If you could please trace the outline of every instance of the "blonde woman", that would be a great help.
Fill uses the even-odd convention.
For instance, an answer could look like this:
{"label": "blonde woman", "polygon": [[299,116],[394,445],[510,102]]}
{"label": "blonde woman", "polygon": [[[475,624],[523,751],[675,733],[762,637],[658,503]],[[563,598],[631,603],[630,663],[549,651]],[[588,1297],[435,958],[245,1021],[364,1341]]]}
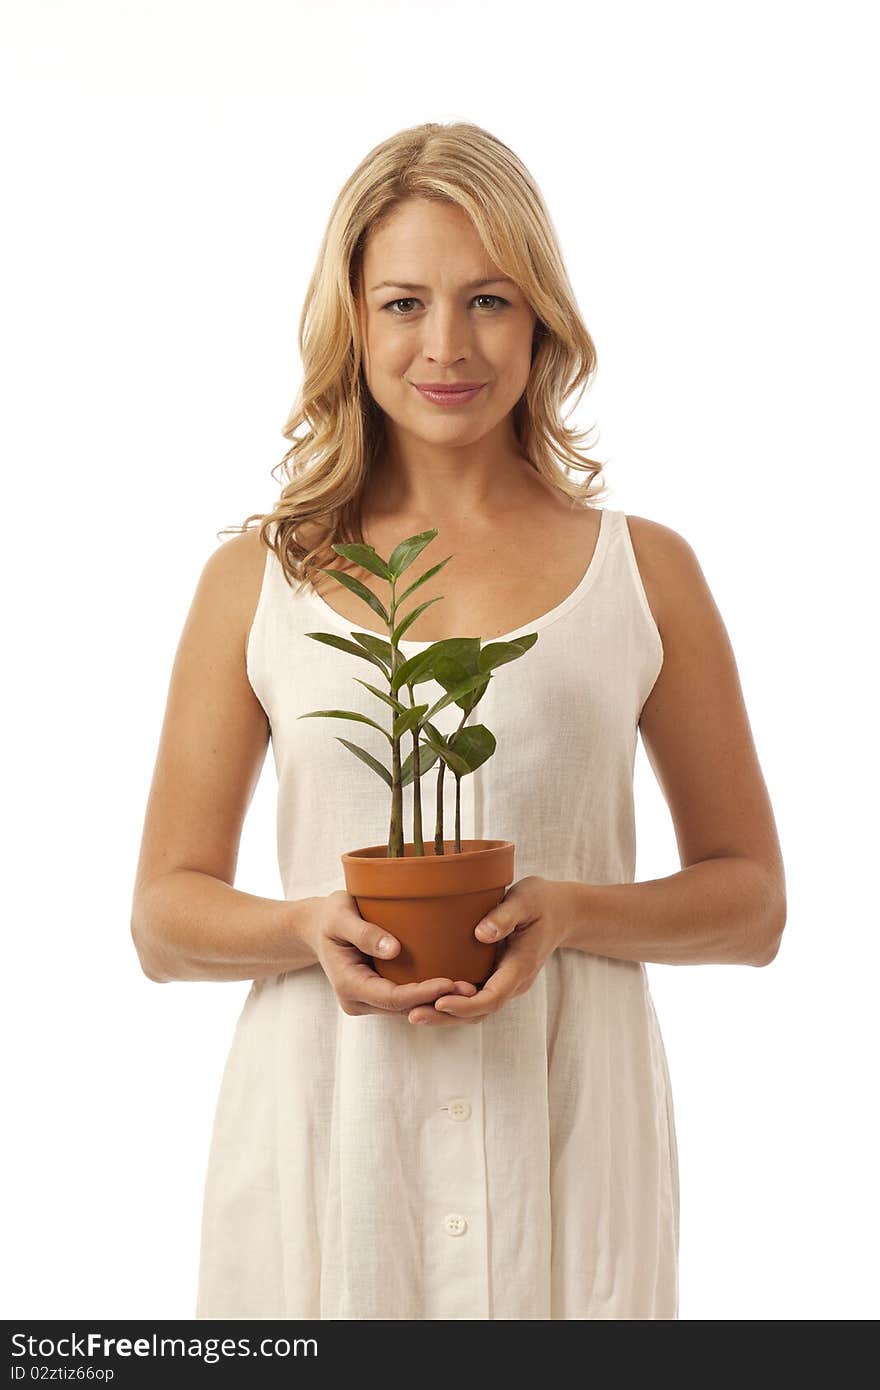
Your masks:
{"label": "blonde woman", "polygon": [[[777,951],[787,909],[778,838],[725,628],[691,546],[670,527],[597,504],[599,469],[561,418],[562,402],[589,382],[596,362],[540,192],[516,155],[484,129],[460,123],[406,129],[373,149],[345,182],[330,216],[299,328],[304,384],[287,428],[286,480],[272,514],[254,514],[206,562],[178,648],[147,812],[131,924],[142,968],[153,981],[252,980],[229,1052],[216,1110],[204,1193],[197,1316],[206,1319],[667,1319],[678,1318],[679,1177],[671,1085],[644,962],[768,964]],[[340,852],[376,842],[386,809],[372,774],[303,711],[355,705],[359,689],[338,650],[306,638],[310,631],[384,631],[363,602],[320,568],[347,570],[381,597],[381,580],[336,555],[332,543],[365,540],[386,557],[403,537],[436,527],[440,538],[407,571],[413,581],[446,554],[455,558],[418,593],[444,596],[408,629],[407,655],[448,635],[494,639],[538,631],[536,648],[489,688],[480,711],[498,739],[498,755],[465,781],[462,834],[514,840],[518,877],[478,934],[497,933],[499,964],[483,988],[445,978],[395,986],[370,966],[384,945],[343,887]],[[271,739],[278,778],[278,851],[284,899],[256,897],[233,888],[240,831]],[[632,773],[638,730],[673,817],[682,870],[636,884]]]}

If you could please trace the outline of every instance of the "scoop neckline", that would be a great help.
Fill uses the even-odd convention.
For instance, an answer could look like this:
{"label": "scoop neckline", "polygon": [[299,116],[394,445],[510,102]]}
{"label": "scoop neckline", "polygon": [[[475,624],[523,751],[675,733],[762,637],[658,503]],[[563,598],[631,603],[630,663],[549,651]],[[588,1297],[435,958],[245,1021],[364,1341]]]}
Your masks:
{"label": "scoop neckline", "polygon": [[[596,578],[607,548],[611,524],[609,519],[611,514],[608,508],[601,508],[599,531],[591,558],[586,570],[575,588],[556,605],[544,613],[512,630],[494,637],[474,639],[483,644],[509,641],[519,636],[545,628],[566,614],[584,597]],[[334,626],[348,634],[355,630],[389,641],[389,635],[364,628],[358,628],[354,621],[337,612],[310,584],[304,590],[305,597],[324,613],[327,620]],[[411,640],[404,638],[397,643],[401,650],[409,649],[414,653],[428,648],[445,639]]]}

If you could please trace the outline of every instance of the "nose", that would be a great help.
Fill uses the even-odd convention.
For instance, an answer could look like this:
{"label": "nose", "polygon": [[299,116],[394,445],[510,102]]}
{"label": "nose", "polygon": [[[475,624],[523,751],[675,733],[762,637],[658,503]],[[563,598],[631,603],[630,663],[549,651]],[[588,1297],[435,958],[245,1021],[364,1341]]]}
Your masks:
{"label": "nose", "polygon": [[451,364],[467,358],[470,352],[471,329],[466,312],[453,305],[442,306],[434,304],[423,318],[422,341],[422,351],[425,357],[440,364]]}

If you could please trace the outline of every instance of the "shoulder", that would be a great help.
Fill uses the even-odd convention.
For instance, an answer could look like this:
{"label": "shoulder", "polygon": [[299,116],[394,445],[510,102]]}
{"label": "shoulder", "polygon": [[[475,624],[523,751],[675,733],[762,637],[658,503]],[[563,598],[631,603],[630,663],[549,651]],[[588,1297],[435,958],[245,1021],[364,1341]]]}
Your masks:
{"label": "shoulder", "polygon": [[646,565],[669,564],[673,566],[697,560],[690,543],[677,531],[659,522],[642,517],[627,514],[625,519],[628,523],[634,549],[640,566],[643,560]]}
{"label": "shoulder", "polygon": [[208,557],[204,563],[199,583],[199,589],[204,602],[222,609],[228,623],[234,624],[246,644],[260,594],[268,549],[260,537],[258,526],[223,541]]}
{"label": "shoulder", "polygon": [[676,616],[681,616],[689,604],[709,598],[708,589],[697,555],[688,540],[672,528],[645,517],[626,515],[633,550],[649,604],[662,636]]}
{"label": "shoulder", "polygon": [[259,595],[267,554],[267,548],[260,538],[259,528],[257,527],[225,540],[211,552],[203,566],[201,582],[213,592],[222,593],[228,598],[239,597],[246,605],[253,597],[254,605]]}
{"label": "shoulder", "polygon": [[255,526],[248,530],[224,540],[208,557],[205,567],[218,575],[243,580],[257,576],[261,578],[267,552],[267,548],[260,536],[259,527]]}

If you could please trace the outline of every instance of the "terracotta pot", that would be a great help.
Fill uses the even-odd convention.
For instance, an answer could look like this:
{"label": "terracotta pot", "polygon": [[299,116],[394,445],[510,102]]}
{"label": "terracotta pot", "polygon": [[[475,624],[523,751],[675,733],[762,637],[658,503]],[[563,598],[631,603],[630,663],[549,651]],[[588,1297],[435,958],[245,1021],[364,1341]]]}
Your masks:
{"label": "terracotta pot", "polygon": [[482,985],[494,970],[497,944],[480,942],[473,932],[479,921],[504,898],[505,889],[514,879],[514,843],[502,840],[461,840],[461,853],[455,853],[455,841],[444,841],[444,853],[436,856],[433,841],[425,840],[425,855],[415,854],[412,842],[404,845],[404,857],[388,857],[387,845],[371,846],[341,855],[347,892],[355,898],[362,918],[390,932],[402,945],[394,959],[371,958],[378,973],[396,983],[420,982],[441,976]]}

